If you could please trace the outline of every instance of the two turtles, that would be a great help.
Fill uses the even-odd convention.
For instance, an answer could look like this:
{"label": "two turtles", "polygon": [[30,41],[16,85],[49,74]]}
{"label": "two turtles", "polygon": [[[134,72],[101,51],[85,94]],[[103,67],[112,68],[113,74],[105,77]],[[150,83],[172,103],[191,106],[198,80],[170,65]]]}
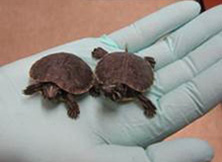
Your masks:
{"label": "two turtles", "polygon": [[75,96],[88,92],[93,96],[98,96],[102,93],[104,96],[109,98],[114,101],[122,101],[137,98],[142,105],[146,116],[151,117],[156,113],[156,108],[149,99],[144,96],[143,94],[153,83],[154,78],[152,68],[154,67],[155,63],[154,59],[150,57],[143,58],[127,52],[115,52],[108,54],[108,52],[99,47],[92,52],[92,56],[97,59],[100,59],[95,69],[95,74],[91,69],[82,59],[73,54],[67,53],[58,53],[46,56],[34,63],[30,70],[30,76],[34,81],[34,83],[30,85],[24,90],[24,94],[29,95],[39,91],[42,93],[43,97],[52,100],[62,100],[67,104],[68,108],[67,115],[72,118],[77,118],[80,112],[78,105],[75,100]]}

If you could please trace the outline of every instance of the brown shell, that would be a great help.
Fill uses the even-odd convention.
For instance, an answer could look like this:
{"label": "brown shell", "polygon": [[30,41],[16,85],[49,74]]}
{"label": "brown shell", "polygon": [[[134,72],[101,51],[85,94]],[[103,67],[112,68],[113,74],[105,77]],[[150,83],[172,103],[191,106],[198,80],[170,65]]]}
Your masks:
{"label": "brown shell", "polygon": [[42,58],[33,64],[30,70],[30,77],[37,81],[42,82],[50,82],[54,83],[62,89],[70,93],[76,94],[80,94],[86,92],[92,87],[93,79],[93,73],[90,67],[80,58],[73,54],[65,53],[55,53]]}
{"label": "brown shell", "polygon": [[114,52],[116,53],[112,53],[108,54],[101,59],[102,60],[98,62],[95,72],[99,83],[107,85],[119,83],[121,83],[125,84],[131,88],[140,92],[143,92],[152,85],[154,78],[152,69],[150,64],[142,58],[133,54],[132,54],[125,52]]}

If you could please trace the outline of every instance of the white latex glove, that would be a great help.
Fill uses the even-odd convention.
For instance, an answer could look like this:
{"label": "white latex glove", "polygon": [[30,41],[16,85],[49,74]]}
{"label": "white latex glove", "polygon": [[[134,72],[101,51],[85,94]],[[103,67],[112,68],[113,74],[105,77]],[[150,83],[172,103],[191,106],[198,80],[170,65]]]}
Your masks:
{"label": "white latex glove", "polygon": [[[87,38],[57,47],[1,67],[0,72],[0,145],[0,161],[15,162],[52,162],[56,161],[71,162],[175,162],[197,162],[210,161],[213,155],[212,149],[206,142],[196,139],[181,139],[173,141],[156,143],[200,117],[221,101],[222,95],[221,71],[222,67],[222,31],[222,5],[210,10],[198,16],[200,8],[197,3],[190,1],[183,1],[167,7],[138,21],[131,25],[101,38]],[[72,120],[67,117],[64,104],[55,104],[45,101],[39,94],[29,97],[22,95],[22,90],[28,85],[29,79],[28,73],[31,66],[35,61],[49,54],[62,51],[73,53],[83,58],[93,69],[97,62],[91,58],[91,51],[97,47],[101,47],[111,52],[123,50],[126,44],[130,52],[134,52],[141,56],[153,56],[157,62],[155,70],[155,82],[150,91],[147,95],[157,107],[157,114],[154,118],[148,119],[144,116],[143,111],[138,105],[133,102],[124,104],[117,104],[103,98],[93,98],[88,95],[79,99],[80,115],[79,120]]]}

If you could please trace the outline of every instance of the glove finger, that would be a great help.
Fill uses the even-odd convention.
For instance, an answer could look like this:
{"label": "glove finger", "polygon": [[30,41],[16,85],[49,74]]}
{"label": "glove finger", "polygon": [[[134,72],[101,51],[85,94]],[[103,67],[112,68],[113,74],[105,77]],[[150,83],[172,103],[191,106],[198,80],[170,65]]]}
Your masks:
{"label": "glove finger", "polygon": [[187,24],[180,28],[176,31],[169,35],[163,38],[152,46],[143,50],[139,51],[139,55],[142,56],[149,56],[154,57],[156,61],[156,65],[155,69],[157,70],[179,59],[180,59],[197,48],[206,41],[212,37],[218,34],[222,29],[222,20],[220,15],[222,15],[222,5],[218,6],[205,12],[194,19]]}
{"label": "glove finger", "polygon": [[157,93],[158,91],[158,96],[161,96],[176,88],[182,84],[190,80],[201,72],[214,64],[220,59],[222,58],[222,48],[221,44],[222,40],[222,32],[217,35],[209,40],[181,59],[178,60],[169,65],[164,68],[162,68],[155,73],[155,81],[153,86],[150,91]]}
{"label": "glove finger", "polygon": [[184,138],[182,139],[178,139],[170,141],[166,141],[154,144],[149,146],[146,151],[148,156],[151,160],[153,162],[163,162],[161,161],[168,162],[178,162],[178,158],[180,162],[198,162],[211,161],[213,157],[214,153],[212,147],[205,141],[199,139],[191,138]]}
{"label": "glove finger", "polygon": [[148,46],[155,42],[155,41],[164,35],[168,33],[191,20],[192,19],[199,14],[200,10],[200,7],[198,3],[190,1],[187,1],[183,2],[179,2],[177,3],[164,8],[161,10],[153,14],[143,18],[128,26],[112,33],[108,36],[113,40],[123,49],[127,47],[129,51],[134,52],[142,49],[143,48]]}
{"label": "glove finger", "polygon": [[218,104],[222,99],[222,85],[221,81],[222,77],[221,73],[222,69],[222,58],[218,62],[198,75],[190,81],[184,84],[170,92],[165,95],[159,99],[159,113],[163,115],[161,117],[168,125],[168,135],[180,129],[194,121],[196,119],[203,115]]}
{"label": "glove finger", "polygon": [[123,146],[117,145],[99,145],[95,147],[93,147],[79,155],[79,158],[76,159],[76,161],[87,162],[114,162],[112,161],[119,162],[151,162],[148,158],[144,149],[140,147]]}

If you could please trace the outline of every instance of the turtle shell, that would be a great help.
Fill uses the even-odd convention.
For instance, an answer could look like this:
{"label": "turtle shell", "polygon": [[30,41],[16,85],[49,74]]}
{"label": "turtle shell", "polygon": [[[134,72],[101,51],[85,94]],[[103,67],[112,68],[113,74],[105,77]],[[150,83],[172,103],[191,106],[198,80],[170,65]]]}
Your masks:
{"label": "turtle shell", "polygon": [[39,82],[51,82],[55,84],[62,89],[70,93],[76,94],[80,94],[86,92],[92,87],[93,79],[93,73],[90,67],[80,58],[73,54],[67,53],[55,53],[42,58],[33,64],[30,70],[30,77]]}
{"label": "turtle shell", "polygon": [[116,52],[108,54],[101,59],[98,63],[95,71],[96,77],[99,83],[107,85],[117,84],[118,83],[122,83],[130,87],[131,88],[140,92],[143,92],[153,84],[154,77],[152,69],[150,64],[142,58],[133,54],[125,52]]}

